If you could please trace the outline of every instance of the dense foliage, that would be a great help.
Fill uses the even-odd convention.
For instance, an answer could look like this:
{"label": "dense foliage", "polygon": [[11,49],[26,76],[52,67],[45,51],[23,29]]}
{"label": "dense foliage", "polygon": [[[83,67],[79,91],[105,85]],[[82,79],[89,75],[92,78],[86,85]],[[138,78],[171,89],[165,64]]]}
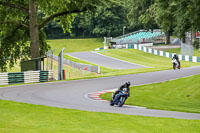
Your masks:
{"label": "dense foliage", "polygon": [[[72,24],[72,28],[70,34],[68,33],[70,32],[64,33],[62,32],[62,28],[57,24],[53,23],[49,23],[49,25],[45,27],[45,32],[47,33],[47,37],[50,38],[65,38],[74,37],[78,38],[91,37],[116,36],[122,35],[123,31],[123,27],[125,26],[128,28],[125,30],[133,31],[133,28],[130,28],[128,22],[126,13],[127,15],[128,11],[126,6],[124,2],[119,1],[111,4],[105,7],[106,6],[99,6],[95,11],[95,12],[90,11],[90,12],[80,14],[76,16],[74,21]],[[55,33],[53,32],[57,33],[59,34],[53,34]]]}
{"label": "dense foliage", "polygon": [[35,58],[44,55],[46,51],[50,48],[46,42],[46,34],[48,38],[91,37],[118,36],[123,34],[123,27],[126,26],[125,33],[140,29],[153,29],[158,28],[165,32],[167,36],[167,40],[168,44],[172,34],[176,35],[184,40],[186,31],[192,31],[192,41],[195,42],[195,32],[200,30],[200,0],[178,0],[180,1],[172,0],[123,0],[125,1],[117,0],[36,0],[0,0],[0,70],[5,71],[8,63],[12,66],[17,59],[30,57]]}
{"label": "dense foliage", "polygon": [[72,27],[72,23],[74,19],[76,14],[88,11],[94,11],[99,6],[106,6],[112,1],[108,0],[36,0],[0,0],[0,67],[1,71],[6,71],[7,65],[8,63],[12,67],[13,65],[18,59],[31,57],[32,58],[36,58],[44,55],[49,48],[46,42],[46,36],[44,32],[44,26],[50,22],[55,21],[62,26],[63,31],[70,31]]}

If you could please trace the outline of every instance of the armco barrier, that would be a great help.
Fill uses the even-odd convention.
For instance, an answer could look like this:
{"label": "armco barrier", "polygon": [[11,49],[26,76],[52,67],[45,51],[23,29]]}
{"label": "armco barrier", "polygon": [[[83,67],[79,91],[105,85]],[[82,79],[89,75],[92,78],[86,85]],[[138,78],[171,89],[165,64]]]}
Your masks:
{"label": "armco barrier", "polygon": [[[168,58],[172,58],[174,54],[175,53],[171,53],[163,51],[157,50],[150,48],[145,47],[137,44],[126,44],[126,48],[129,49],[135,49],[148,53],[156,55],[161,56]],[[183,55],[177,54],[178,55],[180,60],[192,62],[200,62],[200,57],[194,56]],[[94,49],[97,50],[102,50],[105,48],[96,48],[98,49]]]}
{"label": "armco barrier", "polygon": [[40,74],[40,82],[47,82],[48,80],[48,71],[41,71]]}
{"label": "armco barrier", "polygon": [[7,85],[8,83],[8,73],[0,73],[0,85]]}
{"label": "armco barrier", "polygon": [[52,70],[48,71],[28,71],[24,72],[8,73],[0,73],[0,85],[14,84],[21,83],[29,83],[42,82],[46,82],[50,80],[54,79],[54,75]]}
{"label": "armco barrier", "polygon": [[24,83],[31,83],[36,82],[40,82],[39,78],[40,74],[40,71],[27,71],[25,72],[24,73]]}
{"label": "armco barrier", "polygon": [[[91,72],[100,73],[100,68],[98,66],[94,66],[80,63],[74,62],[70,60],[66,59],[63,59],[63,63],[77,69],[81,70],[85,70]],[[53,54],[53,59],[58,60],[58,57],[54,55]],[[86,67],[87,69],[88,70],[85,69]]]}
{"label": "armco barrier", "polygon": [[8,84],[13,84],[20,83],[24,83],[24,73],[22,72],[18,72],[14,73],[8,73]]}

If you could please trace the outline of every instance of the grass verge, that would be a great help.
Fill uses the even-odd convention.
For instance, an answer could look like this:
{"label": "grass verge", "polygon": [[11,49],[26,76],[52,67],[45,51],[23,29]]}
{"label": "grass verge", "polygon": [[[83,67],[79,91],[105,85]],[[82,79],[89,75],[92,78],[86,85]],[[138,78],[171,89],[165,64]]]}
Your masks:
{"label": "grass verge", "polygon": [[[87,74],[82,74],[82,72],[80,72],[80,70],[70,68],[69,66],[64,66],[65,70],[66,70],[74,75],[76,75],[72,77],[67,79],[80,79],[93,78],[104,77],[121,75],[130,74],[140,73],[158,71],[172,69],[171,59],[159,56],[154,55],[137,50],[133,49],[110,49],[112,50],[97,51],[100,53],[104,55],[110,56],[118,59],[123,60],[134,63],[139,64],[150,67],[150,68],[129,69],[124,70],[112,69],[106,68],[101,66],[101,74],[97,74],[84,72]],[[200,63],[195,63],[191,62],[181,61],[182,67],[200,66]],[[95,65],[90,63],[65,55],[65,59],[66,58],[73,61],[85,64]],[[54,64],[55,75],[57,76],[57,65],[55,61]],[[66,76],[69,77],[69,76],[70,75]]]}
{"label": "grass verge", "polygon": [[[101,74],[88,76],[89,77],[82,77],[85,78],[93,78],[104,77],[121,75],[130,74],[140,73],[158,71],[172,69],[171,59],[159,56],[154,55],[137,50],[133,49],[109,49],[111,50],[107,50],[97,51],[101,54],[113,57],[118,59],[123,60],[134,63],[139,64],[150,67],[148,68],[130,69],[123,70],[111,69],[103,67],[101,67]],[[200,63],[195,63],[191,62],[181,61],[182,67],[200,66]],[[65,59],[66,58],[73,61],[86,64],[95,65],[84,61],[65,55]]]}
{"label": "grass verge", "polygon": [[[144,65],[152,68],[148,68],[133,69],[123,70],[111,69],[101,66],[100,65],[101,73],[102,74],[87,73],[85,71],[81,72],[80,70],[74,69],[66,65],[64,67],[68,74],[68,79],[78,79],[93,78],[104,77],[121,75],[148,72],[149,72],[172,69],[171,59],[150,54],[138,50],[132,49],[116,49],[112,50],[106,50],[98,51],[99,53],[119,59],[138,64]],[[69,52],[93,51],[96,48],[104,46],[103,45],[103,39],[101,38],[95,38],[91,39],[68,39],[48,40],[53,50],[54,48],[55,50],[54,54],[58,55],[61,49],[65,47],[66,49],[64,52],[68,53]],[[64,58],[77,62],[85,64],[94,65],[96,64],[94,64],[77,59],[66,55],[64,55]],[[200,65],[200,63],[196,63],[181,61],[182,65],[182,67],[187,67]],[[55,75],[57,78],[57,65],[55,61],[54,64]],[[18,72],[16,71],[20,71],[20,68],[14,67],[18,69],[14,69],[9,71],[9,72],[13,71]],[[86,73],[86,74],[82,74],[82,73]]]}
{"label": "grass verge", "polygon": [[[132,105],[143,106],[148,108],[166,110],[180,111],[187,112],[200,113],[200,85],[199,80],[200,82],[200,75],[196,75],[194,76],[188,77],[175,80],[171,81],[168,81],[160,83],[131,87],[130,91],[131,97],[127,98],[126,104]],[[103,97],[101,94],[101,98],[108,100],[110,100],[111,96],[111,93],[106,93]]]}
{"label": "grass verge", "polygon": [[58,53],[63,49],[61,48],[66,48],[64,52],[66,53],[77,52],[90,51],[94,51],[96,48],[103,47],[103,38],[91,38],[93,39],[89,38],[91,39],[62,39],[52,40],[48,40],[49,45],[50,43],[51,48],[55,50],[54,54],[56,55],[60,54]]}
{"label": "grass verge", "polygon": [[[159,56],[154,55],[137,50],[133,49],[112,49],[114,50],[100,51],[98,52],[101,53],[101,54],[112,57],[122,60],[146,66],[151,67],[149,68],[129,69],[127,70],[120,70],[110,73],[104,74],[107,75],[112,76],[126,74],[130,74],[146,72],[158,71],[172,69],[171,59]],[[195,63],[191,62],[181,61],[182,67],[200,66],[200,63]]]}
{"label": "grass verge", "polygon": [[167,133],[171,132],[176,133],[195,133],[200,132],[199,123],[200,125],[200,120],[188,120],[168,118],[159,118],[139,116],[133,116],[120,114],[116,114],[97,112],[91,112],[60,108],[50,107],[39,105],[34,105],[14,102],[10,101],[0,100],[0,132],[5,133],[42,133],[46,132],[51,133],[67,133],[65,132],[74,133],[117,133],[122,133],[126,132],[135,133]]}

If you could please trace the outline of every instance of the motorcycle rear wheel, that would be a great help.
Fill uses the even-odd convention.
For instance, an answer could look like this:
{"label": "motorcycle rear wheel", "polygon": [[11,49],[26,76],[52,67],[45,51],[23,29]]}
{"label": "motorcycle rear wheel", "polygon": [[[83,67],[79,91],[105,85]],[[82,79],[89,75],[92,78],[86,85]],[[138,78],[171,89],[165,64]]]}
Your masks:
{"label": "motorcycle rear wheel", "polygon": [[173,68],[175,71],[176,67],[176,64],[173,64]]}
{"label": "motorcycle rear wheel", "polygon": [[179,69],[182,67],[179,65],[178,68]]}

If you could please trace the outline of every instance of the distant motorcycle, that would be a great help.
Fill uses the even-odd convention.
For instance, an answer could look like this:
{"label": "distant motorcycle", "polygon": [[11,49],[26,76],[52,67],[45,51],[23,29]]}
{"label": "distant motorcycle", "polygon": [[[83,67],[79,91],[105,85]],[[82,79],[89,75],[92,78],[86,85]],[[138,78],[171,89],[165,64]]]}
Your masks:
{"label": "distant motorcycle", "polygon": [[180,69],[180,65],[176,59],[172,59],[173,68],[175,71],[176,68]]}
{"label": "distant motorcycle", "polygon": [[120,91],[114,98],[114,94],[113,92],[112,97],[110,101],[110,106],[118,105],[116,106],[121,107],[123,106],[125,102],[128,97],[128,95],[127,88],[123,88],[122,91]]}

